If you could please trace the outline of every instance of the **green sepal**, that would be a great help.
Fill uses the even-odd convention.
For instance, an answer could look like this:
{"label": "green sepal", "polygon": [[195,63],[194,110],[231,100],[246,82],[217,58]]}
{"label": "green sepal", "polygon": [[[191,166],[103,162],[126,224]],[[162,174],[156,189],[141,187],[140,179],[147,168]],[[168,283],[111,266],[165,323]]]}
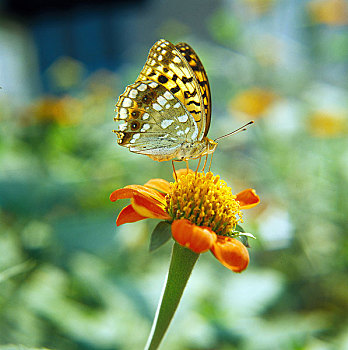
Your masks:
{"label": "green sepal", "polygon": [[150,253],[151,252],[155,250],[164,244],[172,237],[171,225],[172,224],[166,221],[160,221],[153,231],[151,235],[149,249]]}

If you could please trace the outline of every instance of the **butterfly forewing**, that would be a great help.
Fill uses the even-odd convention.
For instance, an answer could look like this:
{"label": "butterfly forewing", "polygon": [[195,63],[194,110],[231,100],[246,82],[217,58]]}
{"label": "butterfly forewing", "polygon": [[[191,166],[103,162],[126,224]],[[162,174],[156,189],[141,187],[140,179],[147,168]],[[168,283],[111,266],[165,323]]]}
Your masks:
{"label": "butterfly forewing", "polygon": [[191,67],[197,79],[201,93],[203,101],[204,109],[206,120],[204,135],[205,137],[207,134],[210,126],[211,116],[211,96],[209,83],[207,75],[203,66],[198,56],[192,48],[186,43],[180,43],[175,46],[186,60]]}
{"label": "butterfly forewing", "polygon": [[[191,66],[177,48],[171,43],[165,40],[161,39],[152,46],[147,60],[142,71],[136,81],[152,80],[162,85],[176,97],[186,108],[196,122],[198,129],[198,133],[197,140],[201,140],[205,134],[206,130],[206,126],[205,103],[202,96],[202,89],[197,78],[201,76],[195,74]],[[201,64],[196,54],[191,49],[192,57],[197,58],[193,61]],[[203,79],[206,75],[203,68],[202,82],[208,79]],[[207,106],[209,105],[210,95],[206,93],[209,97],[209,101],[206,101]]]}
{"label": "butterfly forewing", "polygon": [[133,152],[146,154],[156,160],[167,160],[173,158],[183,142],[188,141],[197,141],[198,129],[196,122],[179,99],[162,85],[150,80],[144,81],[139,81],[127,87],[125,91],[120,97],[116,105],[116,115],[115,120],[120,121],[124,121],[116,132],[118,136],[118,143],[123,146],[127,147]]}

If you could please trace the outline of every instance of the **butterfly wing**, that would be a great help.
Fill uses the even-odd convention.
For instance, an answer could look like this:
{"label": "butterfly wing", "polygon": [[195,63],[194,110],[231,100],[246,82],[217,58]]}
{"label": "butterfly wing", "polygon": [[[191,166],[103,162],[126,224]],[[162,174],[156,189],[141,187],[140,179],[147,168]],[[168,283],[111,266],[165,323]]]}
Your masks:
{"label": "butterfly wing", "polygon": [[123,146],[127,147],[133,152],[147,155],[153,159],[160,161],[173,159],[184,142],[196,141],[198,134],[198,128],[196,123],[192,116],[185,107],[175,95],[160,84],[150,80],[144,81],[140,81],[128,86],[125,91],[120,97],[116,105],[116,121],[124,121],[115,132],[118,137],[118,143]]}
{"label": "butterfly wing", "polygon": [[[176,97],[186,108],[193,117],[198,127],[198,131],[197,140],[200,141],[206,133],[206,121],[205,108],[202,94],[202,90],[197,79],[197,75],[194,72],[191,66],[181,53],[173,44],[168,41],[161,39],[154,44],[150,51],[144,67],[138,77],[136,81],[152,80],[162,85]],[[201,64],[195,53],[195,62]]]}
{"label": "butterfly wing", "polygon": [[186,60],[191,67],[197,79],[201,93],[203,101],[204,108],[204,112],[206,120],[204,136],[207,136],[209,130],[211,119],[211,96],[210,87],[207,75],[203,66],[203,65],[198,56],[192,48],[186,43],[180,43],[175,46]]}

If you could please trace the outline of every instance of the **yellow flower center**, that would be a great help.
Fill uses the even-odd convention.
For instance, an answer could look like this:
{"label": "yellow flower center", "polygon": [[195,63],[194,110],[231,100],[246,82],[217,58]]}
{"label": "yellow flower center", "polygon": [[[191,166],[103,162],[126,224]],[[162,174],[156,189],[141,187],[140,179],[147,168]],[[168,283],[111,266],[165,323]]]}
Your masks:
{"label": "yellow flower center", "polygon": [[237,223],[242,221],[242,214],[240,211],[240,205],[232,191],[222,179],[221,181],[219,175],[215,176],[210,172],[206,173],[190,173],[180,176],[177,181],[171,184],[171,188],[166,197],[167,211],[171,217],[175,220],[183,218],[187,219],[198,226],[210,227],[217,235],[228,235],[234,230]]}

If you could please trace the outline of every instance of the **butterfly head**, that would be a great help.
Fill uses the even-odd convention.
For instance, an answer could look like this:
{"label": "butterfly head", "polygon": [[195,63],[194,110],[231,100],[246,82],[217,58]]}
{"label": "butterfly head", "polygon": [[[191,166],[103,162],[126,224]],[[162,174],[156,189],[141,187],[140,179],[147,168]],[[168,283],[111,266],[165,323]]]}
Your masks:
{"label": "butterfly head", "polygon": [[213,140],[206,138],[206,151],[204,155],[213,153],[215,151],[218,144],[218,143]]}
{"label": "butterfly head", "polygon": [[205,156],[214,152],[218,144],[217,142],[206,137],[204,137],[201,141],[191,142],[186,142],[182,144],[176,156],[176,159],[181,160],[186,160],[198,158],[204,156]]}

